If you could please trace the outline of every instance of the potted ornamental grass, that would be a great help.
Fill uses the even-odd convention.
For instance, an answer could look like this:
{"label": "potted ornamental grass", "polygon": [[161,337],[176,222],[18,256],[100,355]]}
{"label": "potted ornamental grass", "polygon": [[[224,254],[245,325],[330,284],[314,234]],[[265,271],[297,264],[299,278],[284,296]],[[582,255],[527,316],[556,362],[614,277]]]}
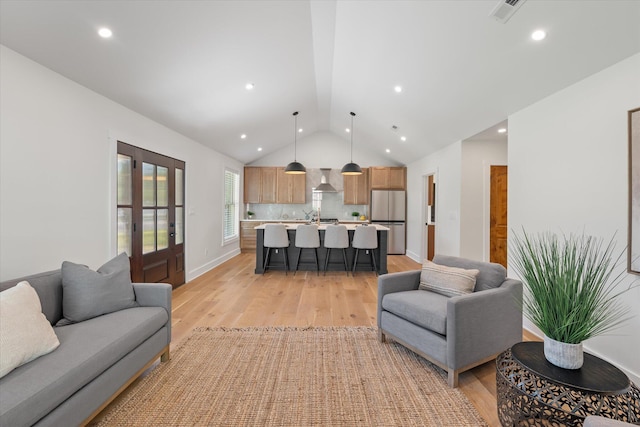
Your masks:
{"label": "potted ornamental grass", "polygon": [[558,235],[548,232],[531,235],[523,231],[521,235],[515,235],[509,248],[511,265],[518,273],[526,288],[522,304],[524,316],[544,333],[544,352],[547,360],[557,366],[568,369],[579,369],[583,362],[583,342],[590,338],[610,332],[629,318],[629,308],[623,306],[618,297],[633,286],[620,290],[618,286],[625,276],[625,270],[615,273],[623,258],[624,249],[619,255],[615,254],[615,243],[613,237],[606,245],[602,239],[586,235]]}

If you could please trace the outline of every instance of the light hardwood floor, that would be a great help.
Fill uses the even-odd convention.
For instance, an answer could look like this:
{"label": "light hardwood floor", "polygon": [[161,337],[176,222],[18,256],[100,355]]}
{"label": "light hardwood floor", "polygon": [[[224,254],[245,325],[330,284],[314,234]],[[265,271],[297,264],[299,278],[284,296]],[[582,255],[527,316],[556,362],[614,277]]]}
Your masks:
{"label": "light hardwood floor", "polygon": [[[377,276],[372,272],[357,272],[355,277],[339,271],[327,272],[326,276],[308,271],[285,275],[284,271],[269,271],[263,275],[254,274],[255,254],[243,253],[173,291],[172,310],[172,348],[176,348],[190,333],[195,327],[206,326],[244,327],[253,326],[375,326],[377,306]],[[495,363],[489,362],[459,375],[459,389],[467,396],[490,426],[499,426],[496,403]],[[405,256],[393,255],[388,257],[388,271],[393,272],[420,269],[420,264]],[[535,338],[526,335],[527,340]],[[135,387],[135,381],[130,388]]]}

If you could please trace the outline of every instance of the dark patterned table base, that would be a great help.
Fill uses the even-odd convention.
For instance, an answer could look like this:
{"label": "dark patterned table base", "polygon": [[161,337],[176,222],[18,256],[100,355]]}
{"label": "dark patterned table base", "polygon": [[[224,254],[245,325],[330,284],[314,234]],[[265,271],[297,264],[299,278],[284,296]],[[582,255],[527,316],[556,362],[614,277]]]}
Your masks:
{"label": "dark patterned table base", "polygon": [[498,356],[496,363],[497,397],[498,416],[502,426],[582,426],[584,419],[587,415],[596,415],[633,423],[640,423],[640,389],[632,383],[628,391],[624,394],[612,395],[589,393],[558,384],[540,377],[519,364],[511,355],[511,349]]}

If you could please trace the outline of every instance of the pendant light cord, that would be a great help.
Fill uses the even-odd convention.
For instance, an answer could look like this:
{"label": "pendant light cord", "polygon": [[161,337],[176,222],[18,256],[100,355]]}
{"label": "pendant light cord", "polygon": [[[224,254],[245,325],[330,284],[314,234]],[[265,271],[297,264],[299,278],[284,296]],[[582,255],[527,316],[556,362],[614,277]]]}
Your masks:
{"label": "pendant light cord", "polygon": [[298,112],[294,112],[293,114],[294,118],[294,162],[297,162],[297,118]]}
{"label": "pendant light cord", "polygon": [[350,162],[353,163],[353,135],[354,131],[353,126],[353,122],[355,114],[356,113],[350,112],[351,118],[351,143],[350,158]]}

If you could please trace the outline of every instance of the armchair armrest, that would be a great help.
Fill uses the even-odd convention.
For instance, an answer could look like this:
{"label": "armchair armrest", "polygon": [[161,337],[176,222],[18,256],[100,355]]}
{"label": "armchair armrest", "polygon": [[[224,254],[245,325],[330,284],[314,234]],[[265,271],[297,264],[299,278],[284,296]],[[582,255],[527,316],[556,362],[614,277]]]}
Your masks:
{"label": "armchair armrest", "polygon": [[505,350],[515,343],[522,341],[522,317],[521,304],[523,287],[520,281],[512,279],[506,279],[500,287],[451,298],[447,303],[447,359],[449,368],[461,369],[480,360],[485,359]]}
{"label": "armchair armrest", "polygon": [[384,295],[395,292],[399,292],[413,290],[417,290],[419,286],[421,270],[414,270],[410,271],[400,272],[395,273],[385,274],[378,277],[378,292],[377,315],[377,322],[379,328],[382,309],[382,300]]}
{"label": "armchair armrest", "polygon": [[162,307],[167,311],[168,317],[168,322],[167,320],[169,343],[171,339],[171,325],[172,303],[172,286],[164,283],[133,283],[136,300],[140,306],[147,307]]}

